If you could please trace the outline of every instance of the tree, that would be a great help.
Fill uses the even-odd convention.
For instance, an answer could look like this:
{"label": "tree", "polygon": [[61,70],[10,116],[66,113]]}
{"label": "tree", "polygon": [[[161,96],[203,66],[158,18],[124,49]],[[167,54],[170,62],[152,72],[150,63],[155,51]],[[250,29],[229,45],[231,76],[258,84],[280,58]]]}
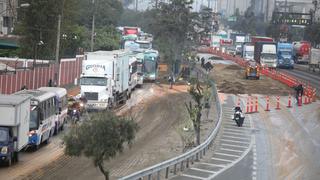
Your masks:
{"label": "tree", "polygon": [[105,111],[93,114],[92,114],[89,121],[86,121],[82,124],[71,129],[70,133],[66,135],[64,139],[66,146],[65,150],[65,154],[73,156],[79,156],[84,155],[87,157],[92,158],[94,166],[98,167],[100,171],[104,174],[106,180],[110,179],[109,178],[109,171],[105,169],[104,162],[115,156],[123,151],[124,147],[124,143],[128,143],[130,146],[135,136],[136,132],[138,128],[137,124],[131,119],[116,116],[110,112]]}
{"label": "tree", "polygon": [[120,35],[116,30],[114,27],[110,27],[104,26],[106,27],[99,28],[96,30],[96,34],[97,34],[95,38],[96,39],[95,44],[95,50],[112,50],[119,49],[120,47]]}
{"label": "tree", "polygon": [[191,6],[193,2],[192,0],[170,0],[168,3],[160,2],[159,7],[154,14],[153,21],[150,26],[151,32],[155,37],[155,43],[158,48],[160,52],[171,68],[172,72],[177,73],[179,63],[182,59],[183,53],[188,52],[191,46],[195,40],[197,40],[196,36],[198,35],[195,31],[195,20],[198,14],[191,12]]}
{"label": "tree", "polygon": [[200,132],[201,116],[202,116],[201,112],[203,107],[202,100],[204,96],[203,92],[203,88],[201,86],[199,81],[195,81],[197,82],[193,84],[192,85],[189,90],[189,93],[194,101],[195,101],[195,104],[193,104],[190,100],[189,104],[186,103],[185,105],[188,111],[190,118],[193,123],[194,129],[196,136],[196,144],[199,145],[200,145]]}
{"label": "tree", "polygon": [[[31,5],[26,9],[21,9],[20,11],[21,19],[20,23],[16,25],[16,33],[22,36],[20,43],[21,51],[23,57],[29,58],[33,58],[36,56],[40,58],[50,59],[54,59],[54,52],[56,40],[56,34],[58,14],[60,14],[63,7],[63,1],[49,0],[43,0],[39,1],[35,0],[26,0],[25,2]],[[42,42],[40,47],[39,41],[43,41]]]}

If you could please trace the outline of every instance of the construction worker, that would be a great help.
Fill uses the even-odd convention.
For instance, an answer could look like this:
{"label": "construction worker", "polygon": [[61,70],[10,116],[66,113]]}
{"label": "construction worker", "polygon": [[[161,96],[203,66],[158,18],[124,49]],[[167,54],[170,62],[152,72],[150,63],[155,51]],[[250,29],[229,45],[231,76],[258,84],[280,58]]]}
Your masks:
{"label": "construction worker", "polygon": [[297,104],[299,101],[299,96],[301,96],[302,98],[303,92],[303,86],[304,85],[300,84],[299,85],[295,87],[296,95]]}

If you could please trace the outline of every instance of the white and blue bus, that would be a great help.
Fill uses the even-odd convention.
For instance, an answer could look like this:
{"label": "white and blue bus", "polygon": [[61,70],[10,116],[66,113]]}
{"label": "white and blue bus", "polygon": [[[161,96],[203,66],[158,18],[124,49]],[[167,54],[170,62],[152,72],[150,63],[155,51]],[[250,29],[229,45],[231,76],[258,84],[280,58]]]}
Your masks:
{"label": "white and blue bus", "polygon": [[15,93],[16,95],[27,96],[31,97],[30,108],[30,114],[29,135],[29,139],[28,146],[34,147],[38,149],[41,143],[49,143],[50,138],[54,132],[55,122],[57,117],[56,113],[57,109],[55,94],[51,92],[42,91],[38,90],[23,90]]}
{"label": "white and blue bus", "polygon": [[68,108],[67,95],[67,91],[65,88],[57,87],[42,87],[37,90],[39,90],[54,93],[56,96],[56,101],[57,115],[58,116],[55,122],[54,133],[57,134],[58,134],[58,132],[64,129],[64,125],[66,121],[67,117]]}

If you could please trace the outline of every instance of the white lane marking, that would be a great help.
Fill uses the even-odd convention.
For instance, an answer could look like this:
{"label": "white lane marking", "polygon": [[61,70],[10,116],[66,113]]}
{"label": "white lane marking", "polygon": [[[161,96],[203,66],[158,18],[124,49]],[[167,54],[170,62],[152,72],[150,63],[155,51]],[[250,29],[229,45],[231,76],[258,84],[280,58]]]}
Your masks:
{"label": "white lane marking", "polygon": [[199,171],[212,174],[216,173],[216,171],[212,171],[199,168],[189,168],[192,170]]}
{"label": "white lane marking", "polygon": [[215,167],[219,167],[223,168],[227,166],[223,165],[222,165],[210,163],[201,162],[197,163],[197,162],[194,164],[200,164],[201,166],[201,164],[210,166]]}
{"label": "white lane marking", "polygon": [[247,146],[243,146],[239,145],[227,144],[223,143],[221,145],[223,146],[227,146],[241,148],[245,148],[245,149],[249,147]]}
{"label": "white lane marking", "polygon": [[241,129],[238,129],[242,127],[236,128],[223,127],[224,130],[232,131],[237,132],[241,132],[246,133],[250,130],[249,129],[247,130],[243,128]]}
{"label": "white lane marking", "polygon": [[250,138],[239,137],[235,136],[223,135],[222,138],[224,137],[228,138],[239,139],[246,140],[250,141]]}
{"label": "white lane marking", "polygon": [[227,156],[232,157],[236,157],[237,158],[241,156],[237,155],[229,154],[216,152],[213,154],[218,155]]}
{"label": "white lane marking", "polygon": [[186,174],[181,174],[181,176],[188,177],[196,179],[204,180],[206,178],[204,178],[197,176],[190,175]]}
{"label": "white lane marking", "polygon": [[217,158],[214,157],[210,159],[215,160],[228,162],[234,162],[232,160],[228,160],[219,158]]}
{"label": "white lane marking", "polygon": [[243,133],[230,132],[224,131],[223,134],[227,134],[236,135],[244,137],[249,137],[249,136]]}
{"label": "white lane marking", "polygon": [[223,150],[235,152],[243,153],[244,151],[237,150],[226,148],[220,148],[220,150]]}
{"label": "white lane marking", "polygon": [[233,126],[227,125],[223,127],[227,129],[240,130],[250,131],[253,130],[249,127],[247,127],[241,126],[243,127]]}
{"label": "white lane marking", "polygon": [[[231,122],[233,121],[229,122],[225,122],[222,124],[229,125],[234,125],[232,126],[237,127],[235,122]],[[245,127],[250,128],[250,125],[245,123],[244,123],[242,127]]]}
{"label": "white lane marking", "polygon": [[220,141],[230,142],[237,143],[246,144],[250,144],[250,142],[238,141],[231,140],[225,139],[221,139]]}

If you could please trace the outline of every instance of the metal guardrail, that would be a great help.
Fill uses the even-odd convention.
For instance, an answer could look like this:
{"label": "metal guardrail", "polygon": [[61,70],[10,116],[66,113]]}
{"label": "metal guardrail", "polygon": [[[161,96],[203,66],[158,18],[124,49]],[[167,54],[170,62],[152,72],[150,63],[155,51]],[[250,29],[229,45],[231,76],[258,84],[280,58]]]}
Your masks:
{"label": "metal guardrail", "polygon": [[[177,174],[177,170],[183,171],[184,168],[188,168],[190,163],[193,164],[194,161],[202,158],[202,156],[206,154],[206,152],[213,144],[213,142],[220,128],[222,119],[222,109],[220,101],[218,97],[217,89],[213,81],[211,80],[210,79],[210,83],[212,86],[212,91],[213,91],[212,95],[214,95],[216,100],[216,104],[218,115],[218,120],[214,129],[210,134],[206,140],[206,141],[189,151],[181,155],[165,161],[132,174],[121,178],[118,180],[138,180],[142,179],[146,177],[150,180],[155,178],[159,180],[160,180],[160,176],[163,171],[164,169],[165,171],[165,178],[168,178],[170,169],[170,167],[173,168],[173,174]],[[180,166],[180,168],[178,167],[176,166]]]}

